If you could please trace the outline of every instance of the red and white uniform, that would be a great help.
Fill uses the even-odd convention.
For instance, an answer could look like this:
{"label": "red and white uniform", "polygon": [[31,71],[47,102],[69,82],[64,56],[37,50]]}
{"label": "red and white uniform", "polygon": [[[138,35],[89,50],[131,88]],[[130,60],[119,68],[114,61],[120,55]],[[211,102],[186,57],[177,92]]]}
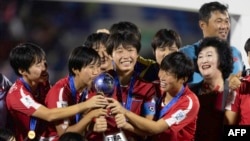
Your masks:
{"label": "red and white uniform", "polygon": [[246,76],[243,80],[241,84],[240,88],[235,91],[234,91],[228,96],[226,108],[224,109],[229,110],[230,110],[234,112],[238,113],[240,118],[238,124],[241,125],[250,125],[250,76]]}
{"label": "red and white uniform", "polygon": [[[156,93],[154,84],[147,82],[143,81],[137,77],[136,76],[132,92],[132,102],[130,111],[142,116],[149,115],[150,111],[155,112],[155,104],[154,97]],[[121,130],[116,127],[116,124],[114,118],[107,118],[108,125],[107,130],[104,134],[107,135],[119,132]],[[99,141],[103,141],[103,134],[101,133],[92,132],[88,132],[87,131],[86,136],[88,140]],[[125,87],[121,86],[122,96],[122,101],[123,105],[127,105],[126,101],[128,97],[129,86]],[[136,134],[123,130],[128,140],[137,139],[138,141],[138,137]],[[113,98],[118,100],[120,103],[119,99],[117,87],[116,87],[112,96]],[[95,95],[96,94],[95,92],[89,93],[89,98]]]}
{"label": "red and white uniform", "polygon": [[[35,111],[42,105],[40,104],[44,104],[44,100],[47,93],[50,87],[49,83],[39,85],[38,88],[37,93],[32,93],[27,89],[26,88],[23,83],[19,78],[12,86],[9,91],[6,98],[6,104],[11,116],[9,120],[11,120],[10,122],[12,123],[14,132],[18,141],[22,141],[26,139],[27,137],[28,132],[30,129],[30,118]],[[37,138],[41,135],[41,131],[43,131],[45,127],[45,122],[39,119],[37,119],[36,129],[35,130]]]}
{"label": "red and white uniform", "polygon": [[[69,77],[65,77],[56,82],[56,84],[51,88],[46,97],[45,103],[48,108],[58,108],[70,106],[76,104],[73,98],[72,93],[70,87],[69,81]],[[42,137],[51,141],[55,141],[58,140],[59,136],[58,137],[57,131],[55,127],[55,123],[53,122],[51,122],[47,125],[49,125],[45,132],[43,133]],[[57,123],[65,124],[65,128],[76,123],[75,116],[72,116],[67,119],[61,120],[57,120],[56,123],[59,124]],[[79,101],[80,97],[80,93],[77,92],[76,95],[77,101]]]}
{"label": "red and white uniform", "polygon": [[[173,104],[167,112],[160,118],[163,118],[170,128],[161,133],[156,135],[153,135],[153,141],[158,141],[162,140],[167,141],[192,141],[194,138],[196,127],[196,125],[197,117],[200,105],[197,96],[187,87],[186,86],[183,93],[180,97],[175,104]],[[164,108],[163,101],[161,101],[161,108]],[[162,109],[158,109],[156,110],[160,110]]]}

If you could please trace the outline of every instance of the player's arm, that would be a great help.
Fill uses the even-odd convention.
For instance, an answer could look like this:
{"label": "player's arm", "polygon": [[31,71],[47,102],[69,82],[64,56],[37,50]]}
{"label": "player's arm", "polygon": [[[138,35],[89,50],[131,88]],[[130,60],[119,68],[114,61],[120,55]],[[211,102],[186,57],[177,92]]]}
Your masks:
{"label": "player's arm", "polygon": [[105,107],[108,103],[104,96],[98,95],[96,95],[98,96],[94,96],[90,99],[84,102],[70,106],[61,108],[54,108],[50,109],[42,105],[32,114],[32,116],[37,117],[46,121],[48,121],[50,122],[55,120],[62,119],[72,116],[78,113],[83,112],[92,108],[101,108]]}
{"label": "player's arm", "polygon": [[134,126],[128,121],[127,120],[124,114],[116,114],[115,117],[116,123],[118,128],[122,128],[123,129],[134,133],[142,137],[145,137],[149,134],[145,134],[145,131],[141,130],[135,126]]}
{"label": "player's arm", "polygon": [[134,127],[134,129],[129,125],[129,124],[123,127],[127,129],[127,130],[135,130],[133,131],[139,133],[141,132],[137,132],[136,128],[137,128],[142,131],[144,131],[144,134],[151,135],[160,133],[169,128],[168,124],[162,119],[158,120],[159,121],[154,121],[150,119],[148,119],[144,117],[142,117],[130,111],[129,111],[122,106],[115,100],[111,98],[109,98],[109,101],[112,103],[107,107],[112,109],[111,110],[112,114],[117,113],[115,114],[119,114],[120,113],[125,115],[125,116],[128,120]]}
{"label": "player's arm", "polygon": [[168,124],[162,119],[157,120],[159,121],[154,121],[137,115],[132,112],[128,111],[126,111],[125,115],[127,119],[128,119],[130,123],[139,129],[143,131],[147,132],[148,135],[151,135],[160,133],[169,128]]}

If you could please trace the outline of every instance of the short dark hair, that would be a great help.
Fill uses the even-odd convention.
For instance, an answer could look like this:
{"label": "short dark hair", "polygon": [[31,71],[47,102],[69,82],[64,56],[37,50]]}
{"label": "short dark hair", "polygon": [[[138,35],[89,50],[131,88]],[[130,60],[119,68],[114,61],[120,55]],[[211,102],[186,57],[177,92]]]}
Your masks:
{"label": "short dark hair", "polygon": [[180,79],[185,78],[190,79],[193,74],[194,70],[194,68],[193,61],[189,58],[182,52],[174,52],[165,56],[162,61],[160,65],[160,69],[166,71],[167,71],[176,75],[177,79]]}
{"label": "short dark hair", "polygon": [[89,48],[85,46],[79,46],[75,48],[74,48],[70,54],[68,60],[68,68],[69,74],[75,76],[74,72],[71,70],[74,69],[81,70],[83,66],[84,67],[85,67],[94,61],[94,63],[96,63],[100,64],[100,57],[96,51],[92,48]]}
{"label": "short dark hair", "polygon": [[226,40],[221,39],[217,37],[207,37],[202,40],[200,45],[198,49],[197,50],[198,55],[202,49],[203,50],[204,48],[211,47],[215,48],[218,55],[218,65],[219,63],[218,69],[222,72],[223,78],[224,79],[228,78],[231,73],[232,73],[233,67],[233,60],[232,51],[230,47],[230,46]]}
{"label": "short dark hair", "polygon": [[111,26],[109,30],[110,34],[118,33],[122,33],[127,32],[132,33],[137,37],[138,37],[139,40],[141,40],[141,33],[139,29],[136,24],[133,23],[128,21],[121,21],[117,23],[116,23]]}
{"label": "short dark hair", "polygon": [[131,45],[136,48],[137,52],[139,53],[141,46],[140,40],[138,40],[138,38],[132,33],[127,32],[125,33],[117,33],[111,34],[108,40],[106,45],[107,47],[107,53],[110,55],[112,55],[113,50],[119,47],[119,45],[123,45],[123,47],[126,47],[127,45]]}
{"label": "short dark hair", "polygon": [[74,132],[66,132],[60,136],[58,140],[59,141],[85,141],[84,136],[78,133]]}
{"label": "short dark hair", "polygon": [[9,56],[10,64],[14,71],[18,76],[22,76],[21,75],[18,70],[21,69],[22,69],[28,72],[30,70],[28,70],[30,66],[37,62],[41,62],[44,59],[46,59],[46,56],[44,51],[41,47],[36,44],[28,42],[26,43],[22,43],[18,45],[12,49]]}
{"label": "short dark hair", "polygon": [[228,11],[228,5],[224,5],[216,1],[212,2],[206,3],[201,6],[199,10],[199,20],[203,21],[208,22],[211,16],[211,13],[215,11],[220,11],[222,13],[227,13]]}
{"label": "short dark hair", "polygon": [[244,48],[246,52],[247,55],[250,50],[250,39],[249,37],[245,43]]}
{"label": "short dark hair", "polygon": [[0,128],[0,141],[8,141],[12,138],[15,138],[15,134],[10,130],[5,128]]}
{"label": "short dark hair", "polygon": [[95,48],[95,47],[99,48],[100,44],[101,44],[105,45],[107,40],[108,40],[109,35],[110,34],[101,32],[99,33],[93,33],[88,36],[84,44],[87,48],[88,47]]}
{"label": "short dark hair", "polygon": [[152,41],[151,44],[152,47],[154,51],[155,51],[157,47],[171,46],[175,43],[177,45],[178,49],[180,48],[182,43],[181,38],[177,32],[171,29],[162,29],[158,30],[154,36]]}

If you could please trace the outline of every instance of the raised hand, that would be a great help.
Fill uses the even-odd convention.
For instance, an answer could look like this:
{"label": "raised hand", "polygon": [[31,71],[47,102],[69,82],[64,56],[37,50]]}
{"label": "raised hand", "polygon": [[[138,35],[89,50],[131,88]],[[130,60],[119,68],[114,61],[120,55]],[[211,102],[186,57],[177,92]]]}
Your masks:
{"label": "raised hand", "polygon": [[233,90],[234,90],[240,87],[241,83],[240,77],[241,79],[241,73],[237,73],[239,74],[231,74],[228,79],[229,84],[229,88]]}

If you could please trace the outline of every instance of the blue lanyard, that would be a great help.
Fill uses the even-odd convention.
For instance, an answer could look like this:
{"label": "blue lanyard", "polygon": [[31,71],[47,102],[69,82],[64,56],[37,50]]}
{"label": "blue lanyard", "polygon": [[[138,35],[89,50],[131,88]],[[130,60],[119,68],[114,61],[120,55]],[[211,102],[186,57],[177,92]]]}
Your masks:
{"label": "blue lanyard", "polygon": [[128,93],[127,100],[125,104],[125,105],[123,104],[122,97],[122,92],[119,79],[117,73],[115,73],[115,83],[117,87],[118,93],[118,99],[121,104],[128,110],[131,110],[132,100],[133,92],[132,94],[133,90],[133,89],[135,81],[136,76],[137,76],[135,72],[134,72],[130,80],[130,84]]}
{"label": "blue lanyard", "polygon": [[[183,93],[184,91],[184,87],[183,85],[181,89],[177,94],[164,108],[160,110],[160,113],[159,118],[160,118],[165,114],[166,114],[169,109],[170,109],[173,104],[175,104]],[[162,97],[161,98],[159,102],[162,102],[164,96]]]}
{"label": "blue lanyard", "polygon": [[[31,131],[35,131],[36,126],[37,122],[37,118],[36,118],[32,116],[30,118],[30,129]],[[23,78],[20,78],[21,82],[23,83],[25,88],[31,93],[32,92],[30,87],[27,82],[25,82]]]}
{"label": "blue lanyard", "polygon": [[[87,94],[87,90],[85,89],[82,93],[79,101],[77,101],[77,95],[76,97],[77,93],[74,83],[74,77],[73,76],[69,76],[69,81],[70,89],[72,93],[73,100],[75,104],[80,102],[85,101],[86,96]],[[77,115],[76,113],[75,120],[76,118],[76,123],[81,119],[81,115],[79,112]]]}

